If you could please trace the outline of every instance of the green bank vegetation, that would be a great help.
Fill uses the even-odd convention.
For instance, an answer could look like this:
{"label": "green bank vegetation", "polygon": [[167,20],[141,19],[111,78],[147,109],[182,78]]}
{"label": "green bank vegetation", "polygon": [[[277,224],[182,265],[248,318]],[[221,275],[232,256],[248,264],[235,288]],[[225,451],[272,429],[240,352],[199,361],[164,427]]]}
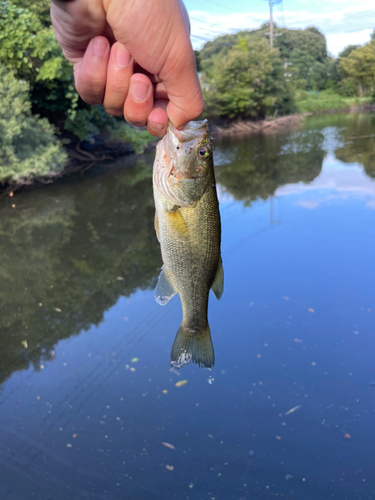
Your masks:
{"label": "green bank vegetation", "polygon": [[206,112],[207,116],[215,118],[250,119],[263,119],[267,116],[288,114],[294,112],[323,112],[356,106],[367,103],[375,102],[375,30],[370,41],[363,46],[348,46],[336,59],[328,54],[325,36],[318,29],[311,27],[304,30],[290,30],[286,28],[276,28],[275,32],[279,35],[274,39],[274,48],[270,49],[268,40],[269,24],[264,24],[260,29],[222,36],[211,42],[206,43],[196,55],[207,105]]}
{"label": "green bank vegetation", "polygon": [[[121,119],[108,116],[100,106],[90,107],[80,100],[75,90],[71,64],[65,60],[55,39],[49,15],[50,0],[31,2],[27,0],[0,0],[0,155],[0,186],[9,183],[27,183],[36,178],[53,177],[62,173],[67,160],[66,150],[70,151],[78,145],[85,150],[113,142],[130,144],[135,152],[142,153],[153,139],[147,132],[130,127]],[[268,116],[279,116],[297,112],[327,111],[375,100],[375,37],[363,47],[351,46],[344,50],[336,60],[327,54],[326,38],[318,29],[294,30],[276,27],[275,49],[271,49],[266,34],[270,27],[266,23],[260,29],[222,36],[206,44],[196,55],[206,102],[206,114],[209,118],[240,119],[262,119]]]}
{"label": "green bank vegetation", "polygon": [[95,142],[94,136],[104,132],[107,139],[114,141],[125,141],[131,144],[137,153],[142,153],[153,138],[146,132],[132,128],[119,119],[108,116],[101,107],[90,107],[80,100],[75,90],[71,64],[66,61],[55,39],[49,14],[50,0],[39,0],[33,3],[26,0],[0,0],[0,132],[0,185],[8,183],[24,184],[35,178],[56,176],[63,170],[67,160],[64,145],[72,147],[79,141]]}

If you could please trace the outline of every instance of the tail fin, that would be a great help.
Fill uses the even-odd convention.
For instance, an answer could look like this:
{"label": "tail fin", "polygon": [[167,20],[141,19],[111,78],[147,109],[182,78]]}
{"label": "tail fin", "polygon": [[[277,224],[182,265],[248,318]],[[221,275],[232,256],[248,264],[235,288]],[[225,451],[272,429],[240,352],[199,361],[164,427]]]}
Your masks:
{"label": "tail fin", "polygon": [[177,333],[171,352],[171,364],[176,368],[180,368],[185,365],[193,362],[200,367],[211,368],[214,366],[215,359],[214,352],[209,325],[207,323],[207,327],[203,330],[199,332],[193,332],[182,325],[180,327]]}

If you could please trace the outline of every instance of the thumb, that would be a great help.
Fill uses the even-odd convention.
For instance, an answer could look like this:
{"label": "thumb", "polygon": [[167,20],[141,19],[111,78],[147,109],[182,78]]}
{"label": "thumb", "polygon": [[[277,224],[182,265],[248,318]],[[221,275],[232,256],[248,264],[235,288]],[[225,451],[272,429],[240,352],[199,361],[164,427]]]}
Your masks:
{"label": "thumb", "polygon": [[[176,128],[186,125],[186,123],[199,117],[204,109],[204,101],[196,69],[194,54],[188,39],[189,50],[185,50],[185,58],[180,57],[177,64],[173,64],[173,61],[167,61],[164,76],[164,71],[161,72],[160,76],[165,86],[169,101],[167,108],[168,118]],[[168,63],[172,66],[169,70]]]}

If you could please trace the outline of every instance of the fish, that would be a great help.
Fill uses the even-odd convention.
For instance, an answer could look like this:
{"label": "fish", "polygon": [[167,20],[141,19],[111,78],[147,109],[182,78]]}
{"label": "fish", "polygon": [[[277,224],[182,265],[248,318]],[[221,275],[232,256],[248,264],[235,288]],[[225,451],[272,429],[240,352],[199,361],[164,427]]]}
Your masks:
{"label": "fish", "polygon": [[207,120],[189,122],[181,131],[169,123],[166,134],[158,144],[153,170],[153,188],[156,212],[155,217],[155,230],[160,243],[163,265],[156,287],[155,298],[160,305],[165,305],[178,293],[182,307],[182,321],[175,338],[171,352],[171,365],[176,369],[192,362],[201,367],[210,368],[214,367],[215,357],[207,315],[209,293],[211,288],[219,301],[223,293],[224,275],[221,254],[221,225],[213,162],[213,143],[208,131]]}

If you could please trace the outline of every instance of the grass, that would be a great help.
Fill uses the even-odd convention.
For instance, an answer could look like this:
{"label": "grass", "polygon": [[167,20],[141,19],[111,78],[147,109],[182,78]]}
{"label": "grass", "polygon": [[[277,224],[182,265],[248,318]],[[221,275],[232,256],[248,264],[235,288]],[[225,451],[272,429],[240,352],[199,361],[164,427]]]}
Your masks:
{"label": "grass", "polygon": [[315,113],[322,113],[332,111],[338,111],[338,110],[366,104],[371,102],[371,97],[366,97],[362,98],[356,97],[350,97],[352,98],[345,97],[328,90],[320,92],[301,92],[297,95],[296,104],[300,113],[306,113],[310,112]]}

